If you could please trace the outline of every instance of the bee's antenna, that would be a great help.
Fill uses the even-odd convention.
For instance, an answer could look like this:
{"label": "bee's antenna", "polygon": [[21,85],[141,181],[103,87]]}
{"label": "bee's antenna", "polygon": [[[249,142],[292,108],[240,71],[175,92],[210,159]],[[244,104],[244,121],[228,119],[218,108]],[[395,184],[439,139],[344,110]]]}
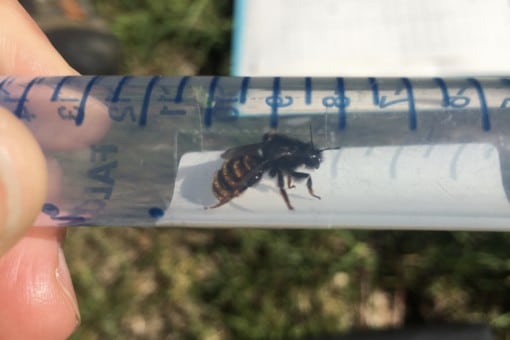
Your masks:
{"label": "bee's antenna", "polygon": [[310,141],[313,148],[314,144],[313,146],[313,141],[312,126],[311,121],[310,121],[309,125]]}
{"label": "bee's antenna", "polygon": [[320,149],[319,150],[319,151],[323,152],[321,151],[332,150],[337,150],[342,148],[339,146],[335,147],[328,147]]}

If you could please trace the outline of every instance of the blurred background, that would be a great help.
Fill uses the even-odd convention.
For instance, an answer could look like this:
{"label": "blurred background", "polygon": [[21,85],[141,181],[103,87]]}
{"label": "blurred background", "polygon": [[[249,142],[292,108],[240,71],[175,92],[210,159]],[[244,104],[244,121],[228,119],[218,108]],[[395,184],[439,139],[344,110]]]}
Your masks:
{"label": "blurred background", "polygon": [[[66,252],[81,308],[82,324],[72,339],[301,339],[339,333],[355,329],[383,329],[407,326],[468,323],[490,325],[497,338],[510,339],[510,261],[508,257],[510,235],[505,233],[427,232],[327,230],[319,231],[289,230],[253,230],[145,229],[69,228],[66,244]],[[229,75],[231,55],[233,2],[226,0],[141,0],[69,1],[22,1],[57,47],[83,73],[110,73],[144,75]],[[66,16],[55,14],[56,3],[64,4]],[[90,53],[78,51],[80,46]]]}

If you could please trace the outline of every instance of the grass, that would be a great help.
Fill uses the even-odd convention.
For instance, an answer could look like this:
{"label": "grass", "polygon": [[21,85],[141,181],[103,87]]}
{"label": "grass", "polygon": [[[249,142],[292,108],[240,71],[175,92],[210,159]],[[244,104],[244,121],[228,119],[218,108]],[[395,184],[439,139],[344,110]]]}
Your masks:
{"label": "grass", "polygon": [[111,29],[122,41],[125,60],[123,73],[137,74],[141,75],[152,74],[178,75],[187,74],[229,74],[229,55],[232,19],[232,1],[222,0],[212,2],[207,0],[186,0],[172,1],[150,0],[115,0],[106,2],[96,1],[96,6],[101,14],[111,22]]}
{"label": "grass", "polygon": [[[345,331],[354,328],[372,328],[440,322],[482,322],[490,324],[501,338],[510,338],[510,263],[507,258],[510,236],[502,233],[473,233],[329,230],[317,231],[289,230],[248,230],[144,229],[70,228],[65,246],[81,308],[82,324],[72,339],[296,339],[308,336]],[[125,62],[121,73],[138,74],[228,74],[233,4],[229,1],[183,0],[176,1],[144,0],[115,0],[107,2],[96,0],[95,5],[122,43]]]}

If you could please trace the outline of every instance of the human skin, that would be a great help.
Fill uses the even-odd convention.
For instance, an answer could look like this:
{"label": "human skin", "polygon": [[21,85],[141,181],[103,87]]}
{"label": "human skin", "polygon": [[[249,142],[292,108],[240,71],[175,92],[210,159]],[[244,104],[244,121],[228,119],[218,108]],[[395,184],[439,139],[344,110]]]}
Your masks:
{"label": "human skin", "polygon": [[[41,207],[46,197],[59,194],[51,191],[59,186],[52,182],[58,177],[47,174],[57,171],[56,165],[45,157],[41,149],[45,145],[36,139],[27,127],[11,113],[0,107],[0,339],[65,339],[76,329],[80,319],[76,298],[62,248],[65,232],[64,228],[46,227],[31,227],[36,220],[44,220],[44,216],[40,215]],[[0,0],[0,74],[9,75],[67,75],[78,74],[63,59],[52,46],[36,24],[15,0]]]}

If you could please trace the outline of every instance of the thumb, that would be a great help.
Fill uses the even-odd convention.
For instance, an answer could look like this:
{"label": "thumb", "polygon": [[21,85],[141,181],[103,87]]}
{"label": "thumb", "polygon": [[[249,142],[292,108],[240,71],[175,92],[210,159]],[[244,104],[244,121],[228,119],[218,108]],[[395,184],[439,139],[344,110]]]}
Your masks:
{"label": "thumb", "polygon": [[46,195],[47,181],[47,164],[39,146],[24,124],[11,113],[0,107],[0,307],[0,339],[66,339],[76,327],[79,321],[79,312],[69,273],[61,246],[64,228],[55,228],[35,227],[27,231],[40,211]]}
{"label": "thumb", "polygon": [[25,232],[29,228],[41,209],[46,194],[47,184],[47,169],[45,159],[39,146],[30,132],[21,121],[10,112],[0,106],[0,256],[6,252]]}

